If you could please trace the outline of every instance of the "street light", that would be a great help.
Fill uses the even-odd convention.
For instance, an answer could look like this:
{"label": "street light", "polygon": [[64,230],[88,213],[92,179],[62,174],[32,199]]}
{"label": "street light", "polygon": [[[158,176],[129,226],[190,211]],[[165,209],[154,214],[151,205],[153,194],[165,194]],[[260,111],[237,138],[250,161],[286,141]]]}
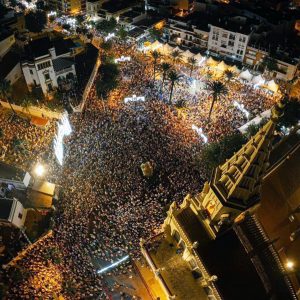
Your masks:
{"label": "street light", "polygon": [[286,268],[290,270],[293,270],[294,266],[295,265],[293,261],[288,260],[286,263]]}
{"label": "street light", "polygon": [[38,163],[35,167],[34,169],[34,173],[39,177],[43,176],[45,172],[45,168],[42,164]]}

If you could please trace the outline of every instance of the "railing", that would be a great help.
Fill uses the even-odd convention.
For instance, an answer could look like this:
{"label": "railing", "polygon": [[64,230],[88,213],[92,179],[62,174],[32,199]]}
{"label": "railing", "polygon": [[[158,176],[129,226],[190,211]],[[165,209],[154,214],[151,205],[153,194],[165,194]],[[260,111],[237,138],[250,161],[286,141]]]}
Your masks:
{"label": "railing", "polygon": [[82,102],[77,106],[72,108],[74,112],[82,112],[84,108],[87,98],[90,92],[91,88],[93,84],[99,68],[101,64],[100,55],[99,55],[96,61],[96,63],[93,70],[91,74],[88,82],[84,90],[82,98]]}
{"label": "railing", "polygon": [[60,71],[54,73],[57,75],[57,76],[70,71],[73,71],[73,68],[71,67],[67,68],[66,68]]}
{"label": "railing", "polygon": [[142,243],[141,247],[141,251],[143,255],[147,261],[148,264],[151,268],[155,275],[159,280],[159,282],[163,289],[169,299],[175,299],[176,297],[177,296],[173,295],[166,283],[162,276],[159,274],[159,270],[156,266],[150,255]]}

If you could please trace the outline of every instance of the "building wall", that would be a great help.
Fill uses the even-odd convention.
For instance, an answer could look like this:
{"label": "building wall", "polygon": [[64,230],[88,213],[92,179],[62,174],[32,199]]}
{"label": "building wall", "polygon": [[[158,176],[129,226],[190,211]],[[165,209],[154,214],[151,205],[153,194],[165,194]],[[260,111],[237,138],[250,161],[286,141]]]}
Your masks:
{"label": "building wall", "polygon": [[14,207],[13,214],[9,217],[11,217],[11,223],[15,226],[19,228],[22,228],[24,225],[27,213],[27,211],[19,201],[15,200],[14,202],[13,209]]}
{"label": "building wall", "polygon": [[11,84],[14,84],[18,79],[22,77],[22,72],[20,63],[18,62],[16,65],[10,72],[6,77],[5,79],[9,81],[10,81]]}
{"label": "building wall", "polygon": [[91,2],[87,1],[86,4],[86,14],[91,17],[97,17],[97,13],[99,9],[100,9],[102,4],[101,5],[101,1],[93,2]]}
{"label": "building wall", "polygon": [[249,40],[249,35],[243,34],[236,32],[229,31],[225,29],[211,25],[210,24],[210,29],[208,43],[208,50],[218,53],[225,56],[229,56],[239,61],[243,61],[246,52],[246,48]]}
{"label": "building wall", "polygon": [[11,34],[11,35],[1,41],[0,42],[0,58],[4,56],[9,50],[15,42],[15,39],[14,34]]}
{"label": "building wall", "polygon": [[[22,68],[23,72],[27,85],[30,89],[31,86],[37,85],[41,87],[44,94],[45,95],[47,95],[49,91],[49,83],[53,88],[57,87],[57,81],[52,62],[50,55],[49,56],[36,60],[33,64],[25,63],[22,64]],[[48,66],[41,69],[39,69],[39,64],[48,64]],[[48,74],[50,78],[46,79],[46,78],[46,74]]]}

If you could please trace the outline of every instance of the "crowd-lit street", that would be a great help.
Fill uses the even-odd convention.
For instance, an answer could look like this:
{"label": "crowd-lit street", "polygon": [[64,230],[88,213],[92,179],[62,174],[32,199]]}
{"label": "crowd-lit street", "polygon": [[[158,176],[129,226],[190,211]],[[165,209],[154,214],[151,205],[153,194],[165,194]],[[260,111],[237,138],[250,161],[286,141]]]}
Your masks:
{"label": "crowd-lit street", "polygon": [[[115,288],[107,284],[105,276],[111,272],[115,274],[126,274],[133,269],[131,261],[140,259],[139,243],[141,238],[147,238],[159,232],[160,226],[163,222],[169,204],[175,200],[179,202],[188,194],[198,192],[207,178],[195,162],[205,142],[211,142],[236,132],[238,128],[247,122],[247,118],[233,104],[234,100],[242,104],[253,116],[268,109],[274,104],[278,97],[236,79],[229,81],[223,80],[229,92],[215,103],[210,122],[208,116],[212,98],[205,87],[208,80],[203,69],[195,68],[192,77],[184,76],[175,83],[171,105],[169,99],[171,81],[167,80],[162,88],[162,74],[158,67],[156,77],[153,73],[153,61],[150,54],[146,54],[137,50],[134,45],[115,41],[110,54],[116,58],[122,55],[131,57],[131,62],[119,62],[121,80],[118,87],[109,96],[108,100],[102,100],[97,97],[95,86],[91,90],[83,113],[70,115],[72,134],[67,138],[63,166],[58,164],[51,150],[55,123],[51,123],[46,131],[45,141],[40,139],[44,134],[28,123],[26,133],[22,133],[23,123],[16,124],[17,139],[21,135],[33,152],[19,151],[18,158],[15,162],[27,167],[32,160],[39,160],[46,165],[48,180],[62,186],[63,194],[58,204],[53,227],[53,235],[34,247],[17,264],[22,270],[26,270],[35,276],[24,277],[21,282],[10,280],[9,293],[13,299],[53,299],[54,295],[62,294],[67,299],[109,299]],[[101,273],[92,262],[96,260],[103,268],[125,257],[123,263],[111,270]],[[153,167],[153,176],[149,178],[143,176],[140,165],[149,161]],[[45,249],[54,249],[60,263],[56,264],[49,263]],[[171,65],[180,75],[189,73],[188,67],[181,63]],[[124,103],[124,98],[134,95],[145,97],[145,101],[140,101]],[[208,140],[204,140],[193,128],[201,128]],[[179,100],[185,100],[185,107],[175,107]],[[197,88],[191,89],[193,80],[198,80]],[[5,117],[0,115],[1,127],[6,121]],[[159,59],[169,61],[166,56]],[[7,274],[14,271],[9,267]],[[66,278],[68,285],[62,285]],[[8,148],[8,160],[11,154]],[[11,143],[5,140],[4,144]]]}

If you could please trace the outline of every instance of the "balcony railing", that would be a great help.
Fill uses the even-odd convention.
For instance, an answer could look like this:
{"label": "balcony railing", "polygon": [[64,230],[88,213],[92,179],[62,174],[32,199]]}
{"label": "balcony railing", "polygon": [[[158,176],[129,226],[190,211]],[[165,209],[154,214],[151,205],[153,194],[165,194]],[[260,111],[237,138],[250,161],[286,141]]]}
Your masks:
{"label": "balcony railing", "polygon": [[65,73],[73,71],[73,68],[71,67],[67,68],[66,68],[56,72],[55,73],[57,76]]}

